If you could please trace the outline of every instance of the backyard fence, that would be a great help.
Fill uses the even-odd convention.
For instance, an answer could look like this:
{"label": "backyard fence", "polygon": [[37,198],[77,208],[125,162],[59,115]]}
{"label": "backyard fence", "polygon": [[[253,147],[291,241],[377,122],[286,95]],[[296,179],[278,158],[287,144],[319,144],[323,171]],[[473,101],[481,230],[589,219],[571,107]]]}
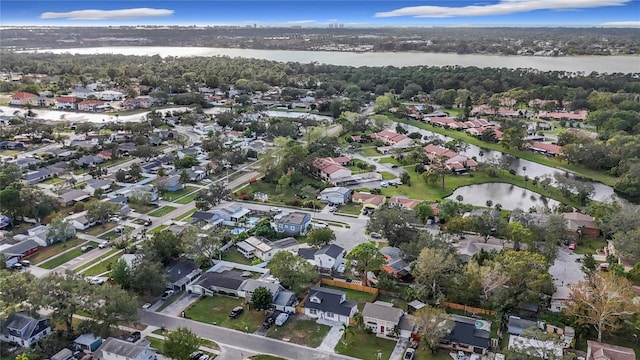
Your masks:
{"label": "backyard fence", "polygon": [[482,314],[492,316],[496,316],[496,312],[491,310],[488,310],[480,308],[473,307],[460,304],[444,302],[443,305],[444,306],[451,309],[458,310],[462,310],[466,313],[478,314]]}
{"label": "backyard fence", "polygon": [[354,282],[347,282],[341,279],[331,279],[321,278],[321,284],[326,285],[349,289],[368,293],[378,295],[379,291],[377,288],[368,287]]}

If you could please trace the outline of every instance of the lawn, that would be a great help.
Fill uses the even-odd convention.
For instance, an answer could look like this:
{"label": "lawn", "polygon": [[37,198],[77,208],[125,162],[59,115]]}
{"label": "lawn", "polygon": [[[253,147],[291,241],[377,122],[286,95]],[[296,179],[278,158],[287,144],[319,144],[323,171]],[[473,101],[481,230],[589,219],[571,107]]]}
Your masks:
{"label": "lawn", "polygon": [[[82,255],[83,253],[81,249],[77,247],[70,251],[56,257],[44,263],[37,265],[45,269],[53,269],[77,257]],[[87,245],[91,245],[95,248],[98,244],[94,242],[88,242]]]}
{"label": "lawn", "polygon": [[176,221],[189,221],[191,217],[191,216],[199,209],[195,208],[175,218]]}
{"label": "lawn", "polygon": [[576,254],[586,255],[587,254],[597,254],[598,250],[602,250],[607,244],[602,238],[585,238],[579,243],[574,251]]}
{"label": "lawn", "polygon": [[385,180],[389,180],[396,179],[397,177],[397,176],[389,172],[383,171],[379,173],[382,175],[382,179]]}
{"label": "lawn", "polygon": [[198,190],[198,188],[193,186],[186,186],[186,187],[178,191],[173,192],[167,191],[165,191],[161,192],[160,196],[163,200],[168,201],[174,201],[180,198],[197,190]]}
{"label": "lawn", "polygon": [[260,328],[266,317],[263,311],[246,310],[235,319],[230,319],[228,315],[234,307],[243,305],[244,299],[217,295],[207,297],[199,300],[188,308],[185,313],[188,318],[198,321],[242,331],[247,331],[252,333]]}
{"label": "lawn", "polygon": [[362,210],[362,205],[354,203],[347,203],[349,204],[342,205],[338,208],[336,212],[338,213],[342,213],[355,215],[359,215]]}
{"label": "lawn", "polygon": [[63,182],[64,180],[60,178],[56,177],[52,178],[50,178],[42,182],[44,184],[51,185],[55,185],[55,184]]}
{"label": "lawn", "polygon": [[360,152],[363,156],[368,157],[378,156],[381,155],[380,152],[378,152],[377,148],[373,146],[366,146],[368,147],[364,147],[360,148]]}
{"label": "lawn", "polygon": [[161,217],[168,214],[178,208],[171,206],[164,206],[151,212],[148,215],[156,217]]}
{"label": "lawn", "polygon": [[301,203],[315,199],[321,184],[318,180],[305,177],[302,183],[298,185],[281,188],[275,184],[268,183],[260,180],[240,190],[237,195],[240,196],[244,194],[248,194],[251,200],[251,195],[255,192],[261,192],[269,195],[269,203],[279,203],[288,205],[291,200],[295,198],[302,198]]}
{"label": "lawn", "polygon": [[415,354],[414,360],[450,360],[452,359],[448,352],[444,350],[440,350],[434,354],[428,349],[420,348],[418,348]]}
{"label": "lawn", "polygon": [[399,163],[395,158],[391,157],[382,157],[379,162],[382,163],[386,163],[395,164],[399,165]]}
{"label": "lawn", "polygon": [[251,265],[251,260],[246,258],[246,257],[239,252],[237,250],[234,246],[224,252],[222,255],[222,260],[241,264],[250,265]]}
{"label": "lawn", "polygon": [[156,349],[158,354],[163,354],[163,352],[165,340],[156,338],[148,336],[144,338],[149,341],[150,345],[150,347]]}
{"label": "lawn", "polygon": [[267,333],[267,337],[281,340],[314,348],[320,345],[330,329],[330,327],[326,325],[317,324],[315,320],[304,320],[297,316],[291,316],[284,326],[273,326]]}
{"label": "lawn", "polygon": [[342,340],[340,340],[334,349],[336,353],[367,360],[378,360],[377,354],[379,350],[382,354],[382,359],[389,359],[389,358],[397,342],[379,337],[374,334],[369,334],[364,331],[353,327],[354,333],[348,340],[347,346],[344,344]]}
{"label": "lawn", "polygon": [[161,225],[147,232],[149,234],[154,234],[163,230],[169,226],[167,225]]}
{"label": "lawn", "polygon": [[124,226],[124,231],[120,233],[119,233],[114,230],[111,231],[107,233],[103,234],[98,237],[99,238],[103,240],[112,240],[122,236],[122,234],[130,233],[134,228],[128,226]]}
{"label": "lawn", "polygon": [[152,210],[157,208],[157,205],[144,204],[134,203],[129,203],[129,206],[135,211],[142,214],[152,211]]}
{"label": "lawn", "polygon": [[190,194],[179,199],[174,201],[175,203],[182,204],[187,204],[195,200],[200,194],[201,190],[199,190]]}
{"label": "lawn", "polygon": [[84,233],[89,234],[87,235],[97,236],[115,228],[118,224],[115,222],[107,222],[100,225],[97,225],[90,228],[84,231]]}
{"label": "lawn", "polygon": [[63,243],[59,243],[52,245],[48,247],[42,248],[35,254],[28,259],[33,264],[37,264],[46,260],[64,251],[68,250],[85,242],[85,240],[75,237]]}
{"label": "lawn", "polygon": [[333,286],[324,285],[321,287],[342,291],[346,293],[347,300],[354,301],[358,303],[358,307],[360,311],[363,309],[365,303],[374,301],[374,294],[372,294],[355,290],[337,287]]}
{"label": "lawn", "polygon": [[[120,256],[114,256],[106,260],[103,260],[107,257],[105,256],[96,259],[92,264],[94,265],[81,272],[85,275],[90,276],[94,276],[108,272],[110,267]],[[106,255],[110,255],[120,250],[114,249],[105,254]]]}

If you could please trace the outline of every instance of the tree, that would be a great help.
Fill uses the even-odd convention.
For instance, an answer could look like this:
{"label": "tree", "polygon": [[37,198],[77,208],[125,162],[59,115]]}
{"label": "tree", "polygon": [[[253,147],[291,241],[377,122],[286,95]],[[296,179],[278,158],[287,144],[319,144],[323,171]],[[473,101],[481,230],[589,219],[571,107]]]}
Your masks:
{"label": "tree", "polygon": [[48,309],[54,310],[51,317],[53,321],[64,324],[68,334],[73,334],[73,327],[72,323],[73,315],[79,310],[85,310],[87,303],[86,299],[90,296],[90,284],[80,275],[69,271],[64,274],[51,273],[44,277],[36,280],[33,288],[34,293],[29,301],[30,301],[35,308]]}
{"label": "tree", "polygon": [[273,302],[273,295],[270,290],[265,287],[258,287],[253,293],[251,297],[251,303],[253,308],[257,310],[265,310],[269,308]]}
{"label": "tree", "polygon": [[428,202],[423,202],[419,204],[418,204],[414,210],[417,216],[421,221],[423,224],[429,217],[433,216],[434,212],[432,207],[430,203]]}
{"label": "tree", "polygon": [[16,309],[17,307],[21,307],[30,300],[30,298],[33,294],[36,279],[31,273],[1,270],[0,271],[0,293],[0,308],[10,310]]}
{"label": "tree", "polygon": [[412,273],[415,279],[416,289],[424,298],[436,299],[441,295],[446,284],[452,280],[453,276],[457,271],[459,266],[456,256],[447,249],[424,248],[420,253],[416,261],[412,262]]}
{"label": "tree", "polygon": [[442,184],[442,189],[445,190],[445,180],[446,176],[451,172],[447,167],[448,158],[442,155],[438,155],[433,160],[428,170],[424,175],[425,182],[426,181],[434,184],[441,180]]}
{"label": "tree", "polygon": [[202,193],[198,197],[196,201],[196,206],[201,210],[205,210],[218,205],[221,201],[229,199],[231,194],[230,190],[227,187],[220,183],[216,183],[209,185],[206,192]]}
{"label": "tree", "polygon": [[93,201],[88,204],[84,207],[87,211],[87,220],[90,222],[97,222],[109,220],[108,219],[110,215],[119,213],[120,209],[119,205],[114,203],[103,201]]}
{"label": "tree", "polygon": [[523,127],[519,126],[514,126],[504,130],[502,138],[501,143],[504,148],[509,149],[522,150],[525,143],[524,139],[525,135],[525,131]]}
{"label": "tree", "polygon": [[416,260],[423,249],[426,248],[449,249],[450,245],[443,236],[439,235],[433,236],[427,231],[422,231],[418,237],[414,240],[401,243],[398,247],[404,252],[404,259],[409,262]]}
{"label": "tree", "polygon": [[267,266],[274,277],[280,280],[280,283],[285,287],[297,293],[304,289],[309,284],[317,278],[317,274],[316,269],[303,258],[286,251],[280,251],[275,254]]}
{"label": "tree", "polygon": [[120,285],[122,289],[129,289],[131,285],[132,277],[132,272],[126,261],[122,258],[118,258],[115,262],[112,263],[111,270],[111,276],[116,283]]}
{"label": "tree", "polygon": [[374,110],[377,113],[383,113],[389,110],[394,105],[395,101],[393,94],[389,93],[385,93],[385,94],[377,97],[375,101]]}
{"label": "tree", "polygon": [[592,273],[588,279],[571,286],[570,297],[567,302],[566,313],[576,318],[579,324],[592,326],[598,333],[597,340],[601,343],[603,334],[614,331],[621,325],[621,321],[634,315],[639,310],[633,299],[635,295],[628,280],[610,273]]}
{"label": "tree", "polygon": [[124,289],[107,284],[100,286],[94,286],[91,296],[91,301],[88,302],[88,310],[96,322],[96,335],[104,337],[108,337],[112,326],[132,321],[137,319],[138,304],[136,297],[129,294]]}
{"label": "tree", "polygon": [[355,267],[362,275],[364,284],[368,287],[368,279],[367,275],[368,271],[380,270],[385,261],[383,254],[379,251],[378,247],[372,242],[364,242],[357,245],[347,254],[346,259],[357,262]]}
{"label": "tree", "polygon": [[342,323],[339,330],[342,334],[341,338],[344,345],[348,345],[348,340],[351,335],[352,337],[354,333],[353,328],[350,324]]}
{"label": "tree", "polygon": [[167,357],[178,360],[189,360],[192,353],[198,350],[198,349],[202,344],[202,340],[190,330],[185,327],[180,327],[175,330],[170,332],[166,335],[166,339],[163,346],[163,352]]}
{"label": "tree", "polygon": [[131,280],[131,289],[137,293],[144,296],[160,296],[164,291],[169,278],[162,265],[159,261],[154,261],[150,259],[143,258],[139,258],[134,261]]}
{"label": "tree", "polygon": [[556,349],[563,348],[565,343],[561,336],[554,333],[549,333],[545,332],[540,329],[533,327],[524,330],[521,336],[528,340],[524,343],[517,340],[509,348],[506,352],[507,359],[512,360],[536,360],[540,359],[547,360],[561,360],[565,359],[562,353],[556,355]]}
{"label": "tree", "polygon": [[521,244],[522,243],[530,244],[533,236],[533,234],[530,229],[525,227],[518,222],[512,222],[510,226],[509,238],[513,241],[515,251],[516,250],[520,250]]}
{"label": "tree", "polygon": [[142,169],[140,164],[138,163],[134,163],[130,166],[129,173],[129,174],[132,178],[137,180],[141,175],[142,173]]}
{"label": "tree", "polygon": [[371,232],[377,232],[383,234],[387,239],[390,246],[395,246],[404,242],[410,241],[417,236],[417,231],[409,225],[417,222],[414,212],[397,207],[384,207],[374,212],[370,217],[367,224],[367,230]]}
{"label": "tree", "polygon": [[416,324],[418,328],[418,333],[420,334],[421,342],[429,348],[433,352],[435,352],[441,339],[451,333],[456,323],[452,320],[451,316],[441,309],[429,306],[426,306],[415,313]]}
{"label": "tree", "polygon": [[62,216],[58,216],[53,219],[50,223],[48,227],[47,236],[47,242],[51,244],[59,242],[64,242],[70,239],[75,236],[76,232],[75,227],[71,224]]}
{"label": "tree", "polygon": [[328,227],[318,228],[313,230],[308,234],[307,239],[307,243],[311,246],[316,248],[320,248],[334,241],[335,241],[336,237],[334,231]]}
{"label": "tree", "polygon": [[208,265],[213,265],[213,261],[220,253],[220,247],[227,243],[231,238],[229,233],[225,231],[215,230],[211,229],[207,230],[197,226],[189,226],[181,236],[184,248],[185,254],[191,255],[194,258],[205,258]]}
{"label": "tree", "polygon": [[182,242],[180,238],[170,231],[162,231],[154,234],[152,238],[144,243],[145,249],[145,254],[150,256],[151,258],[159,261],[165,265],[169,264],[174,259],[178,257],[182,252]]}

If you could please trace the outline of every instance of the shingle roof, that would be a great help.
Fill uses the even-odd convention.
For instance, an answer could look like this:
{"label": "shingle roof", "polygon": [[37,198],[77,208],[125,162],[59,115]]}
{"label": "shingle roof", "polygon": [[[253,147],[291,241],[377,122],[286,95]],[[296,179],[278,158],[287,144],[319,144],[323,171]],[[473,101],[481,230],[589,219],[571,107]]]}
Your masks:
{"label": "shingle roof", "polygon": [[[319,310],[325,312],[329,312],[345,316],[350,316],[352,309],[358,304],[347,300],[341,303],[340,301],[345,292],[337,290],[318,287],[312,287],[310,290],[306,301],[304,307],[307,308]],[[310,300],[314,297],[320,298],[320,303],[317,303]]]}
{"label": "shingle roof", "polygon": [[401,309],[383,305],[372,303],[366,303],[362,312],[362,317],[369,317],[398,324],[403,315],[403,311]]}
{"label": "shingle roof", "polygon": [[308,260],[313,260],[316,250],[312,248],[300,248],[298,251],[298,255]]}
{"label": "shingle roof", "polygon": [[465,344],[483,348],[489,348],[489,341],[490,333],[489,331],[476,328],[478,320],[462,316],[452,315],[452,320],[456,323],[451,333],[445,336],[444,339],[454,343]]}
{"label": "shingle roof", "polygon": [[40,246],[38,243],[31,239],[27,239],[4,250],[1,252],[7,255],[17,255],[21,256],[30,250],[36,248]]}
{"label": "shingle roof", "polygon": [[336,258],[345,251],[344,250],[343,248],[337,245],[333,244],[328,244],[321,248],[321,249],[317,250],[315,254],[318,255],[325,254],[333,258]]}
{"label": "shingle roof", "polygon": [[209,289],[213,286],[230,290],[238,290],[242,284],[246,279],[242,277],[241,273],[237,271],[232,270],[228,270],[223,272],[206,272],[194,283],[204,288]]}
{"label": "shingle roof", "polygon": [[297,240],[295,238],[291,237],[287,237],[280,240],[275,241],[270,244],[274,248],[284,249],[290,247],[294,246],[299,244]]}
{"label": "shingle roof", "polygon": [[102,352],[106,352],[116,354],[125,358],[129,358],[133,359],[148,348],[122,340],[110,337],[106,339],[100,347],[96,350],[96,354],[102,354]]}

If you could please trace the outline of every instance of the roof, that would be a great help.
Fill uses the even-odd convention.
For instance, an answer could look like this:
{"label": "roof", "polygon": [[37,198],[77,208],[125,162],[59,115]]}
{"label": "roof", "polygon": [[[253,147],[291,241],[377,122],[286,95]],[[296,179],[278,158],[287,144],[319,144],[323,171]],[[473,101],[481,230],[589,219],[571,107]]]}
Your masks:
{"label": "roof", "polygon": [[23,334],[17,335],[23,339],[27,339],[41,332],[50,326],[47,319],[36,319],[28,315],[27,311],[22,311],[20,312],[15,312],[11,314],[5,319],[0,319],[0,333],[5,334],[11,334],[16,337],[15,331],[21,331],[22,329],[26,329]]}
{"label": "roof", "polygon": [[344,248],[334,244],[328,244],[319,249],[315,252],[315,255],[320,255],[324,254],[331,257],[335,259],[336,258],[340,256],[344,251]]}
{"label": "roof", "polygon": [[396,247],[387,246],[380,248],[380,252],[385,256],[393,259],[394,258],[401,258],[402,256],[402,250]]}
{"label": "roof", "polygon": [[560,214],[567,220],[567,228],[573,230],[578,228],[583,225],[585,228],[600,229],[595,222],[593,217],[588,215],[577,212],[572,212],[570,213],[564,213]]}
{"label": "roof", "polygon": [[92,344],[97,340],[100,339],[94,335],[90,333],[86,333],[79,336],[79,337],[74,340],[74,343],[82,345],[86,345],[88,346]]}
{"label": "roof", "polygon": [[173,283],[178,281],[191,273],[195,270],[198,270],[199,268],[196,263],[191,260],[181,258],[174,261],[167,265],[167,272],[169,276],[170,281]]}
{"label": "roof", "polygon": [[300,248],[298,251],[298,255],[308,260],[314,260],[314,256],[316,251],[316,249],[310,248]]}
{"label": "roof", "polygon": [[[310,290],[306,301],[304,307],[307,308],[319,310],[325,312],[329,312],[345,316],[351,315],[351,311],[358,304],[354,302],[346,300],[341,302],[342,297],[346,294],[339,290],[317,287],[312,287]],[[310,300],[314,297],[321,299],[319,304]]]}
{"label": "roof", "polygon": [[12,99],[25,99],[39,97],[36,95],[31,93],[23,92],[18,92],[11,96]]}
{"label": "roof", "polygon": [[305,221],[309,216],[307,213],[299,212],[295,211],[288,214],[283,215],[277,222],[282,224],[286,224],[303,225]]}
{"label": "roof", "polygon": [[257,249],[262,252],[267,252],[271,250],[272,250],[272,248],[270,244],[270,241],[263,237],[259,236],[251,236],[244,240],[244,242],[245,242],[256,249]]}
{"label": "roof", "polygon": [[111,180],[95,179],[91,179],[86,181],[87,185],[93,187],[93,188],[97,188],[113,184]]}
{"label": "roof", "polygon": [[21,256],[30,250],[31,250],[40,246],[37,242],[31,239],[27,239],[6,249],[2,251],[3,254],[10,255],[17,255]]}
{"label": "roof", "polygon": [[630,348],[614,345],[593,341],[588,340],[587,343],[588,347],[587,356],[587,360],[599,360],[603,359],[614,360],[635,360],[636,356],[634,350]]}
{"label": "roof", "polygon": [[207,221],[212,219],[214,215],[213,213],[202,211],[197,211],[191,215],[192,220],[193,219],[202,220],[207,220]]}
{"label": "roof", "polygon": [[351,193],[351,190],[347,188],[343,187],[330,187],[321,191],[320,194],[326,194],[334,192],[336,192],[344,196]]}
{"label": "roof", "polygon": [[398,204],[402,205],[403,208],[408,209],[412,209],[416,208],[419,204],[423,202],[422,200],[412,199],[407,197],[401,196],[393,196],[389,199],[389,203],[393,205],[394,204]]}
{"label": "roof", "polygon": [[211,289],[211,287],[215,287],[227,289],[232,290],[238,290],[242,284],[246,279],[243,277],[241,272],[233,270],[226,270],[222,272],[207,272],[202,275],[194,284],[202,287],[207,289]]}
{"label": "roof", "polygon": [[272,295],[277,294],[281,287],[280,284],[266,281],[251,279],[247,279],[244,283],[241,288],[241,290],[250,292],[254,292],[257,288],[263,287],[269,290]]}
{"label": "roof", "polygon": [[252,252],[256,249],[254,247],[243,240],[244,241],[240,241],[235,244],[237,248],[239,248],[246,252]]}
{"label": "roof", "polygon": [[361,192],[357,192],[353,194],[352,200],[356,202],[361,202],[364,204],[370,204],[378,206],[379,205],[383,203],[386,199],[384,195],[378,195],[367,193]]}
{"label": "roof", "polygon": [[58,200],[59,199],[65,202],[76,201],[80,201],[86,199],[90,197],[90,194],[84,191],[80,190],[70,190],[70,191],[63,193],[58,196]]}
{"label": "roof", "polygon": [[508,323],[508,327],[511,328],[515,328],[522,329],[522,330],[537,326],[537,322],[535,321],[520,318],[520,317],[513,316],[509,316]]}
{"label": "roof", "polygon": [[284,249],[295,246],[299,245],[299,243],[295,238],[291,237],[287,237],[277,241],[271,242],[271,246],[274,248]]}
{"label": "roof", "polygon": [[362,316],[390,322],[397,324],[399,323],[403,315],[403,310],[389,306],[382,305],[375,303],[366,303],[362,312]]}
{"label": "roof", "polygon": [[408,306],[416,310],[420,310],[420,309],[425,307],[427,305],[422,302],[418,300],[414,300],[410,302],[409,301]]}
{"label": "roof", "polygon": [[539,142],[533,142],[530,147],[531,149],[538,150],[553,154],[559,154],[561,151],[561,146],[559,146],[554,144]]}
{"label": "roof", "polygon": [[[101,354],[101,352],[105,352],[115,354],[122,357],[127,358],[135,358],[141,353],[150,348],[139,345],[115,338],[109,337],[102,344],[96,351],[95,354]],[[156,350],[151,349],[152,351]]]}
{"label": "roof", "polygon": [[41,170],[32,171],[25,174],[24,177],[25,180],[30,180],[37,179],[42,177],[47,176],[51,173],[49,170],[45,169],[41,169]]}
{"label": "roof", "polygon": [[484,328],[485,324],[490,322],[483,320],[478,320],[471,318],[462,316],[452,315],[452,320],[456,323],[450,334],[446,335],[444,339],[454,343],[465,344],[483,348],[488,348],[489,344],[490,330],[476,328],[480,325]]}

